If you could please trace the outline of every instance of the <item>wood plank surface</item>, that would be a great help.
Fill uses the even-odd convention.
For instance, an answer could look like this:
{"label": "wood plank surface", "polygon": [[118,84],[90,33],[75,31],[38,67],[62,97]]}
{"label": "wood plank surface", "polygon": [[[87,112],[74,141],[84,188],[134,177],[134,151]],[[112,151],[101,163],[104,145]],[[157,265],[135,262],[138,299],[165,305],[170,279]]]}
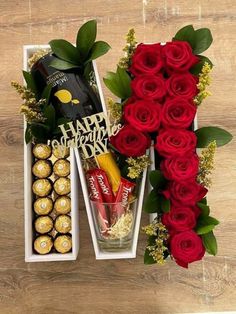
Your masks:
{"label": "wood plank surface", "polygon": [[[192,24],[196,27],[209,27],[213,32],[214,43],[207,53],[215,65],[211,90],[213,94],[200,108],[198,117],[200,126],[215,125],[226,128],[236,136],[236,84],[235,80],[236,66],[236,39],[236,0],[131,0],[127,1],[97,0],[7,0],[0,0],[0,62],[1,68],[0,91],[0,180],[1,184],[0,195],[1,206],[0,213],[0,314],[30,314],[73,313],[104,314],[117,313],[160,314],[232,311],[236,313],[236,163],[236,140],[217,151],[213,186],[209,193],[209,201],[213,213],[221,222],[216,232],[219,245],[219,253],[217,257],[208,256],[202,261],[191,265],[189,270],[182,269],[170,261],[163,267],[143,265],[143,252],[145,245],[145,236],[140,232],[137,259],[132,260],[108,261],[95,261],[87,219],[82,197],[80,197],[80,214],[81,249],[76,262],[37,263],[29,264],[24,263],[23,206],[23,127],[22,119],[19,115],[19,99],[10,86],[10,80],[21,80],[22,56],[22,45],[27,44],[43,44],[54,38],[64,38],[73,41],[80,25],[87,20],[96,18],[98,22],[98,37],[110,43],[112,49],[107,56],[100,59],[98,65],[101,78],[109,70],[113,70],[122,52],[125,34],[130,27],[135,27],[138,41],[143,42],[168,41],[175,34],[176,30],[187,24]],[[148,217],[143,213],[142,225],[148,222]],[[110,95],[103,85],[105,96]]]}

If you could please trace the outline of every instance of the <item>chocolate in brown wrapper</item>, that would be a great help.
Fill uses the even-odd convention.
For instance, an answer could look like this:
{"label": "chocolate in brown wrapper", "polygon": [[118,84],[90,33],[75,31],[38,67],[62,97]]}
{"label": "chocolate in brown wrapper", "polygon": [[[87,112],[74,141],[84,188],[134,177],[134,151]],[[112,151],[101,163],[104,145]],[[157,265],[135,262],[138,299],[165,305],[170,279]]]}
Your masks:
{"label": "chocolate in brown wrapper", "polygon": [[53,170],[54,174],[60,177],[65,177],[69,175],[70,173],[70,162],[68,160],[64,159],[60,159],[56,161],[53,166]]}
{"label": "chocolate in brown wrapper", "polygon": [[34,248],[37,253],[41,254],[41,255],[50,253],[50,252],[52,248],[53,244],[52,238],[50,236],[44,235],[45,236],[40,236],[35,239],[34,244]]}
{"label": "chocolate in brown wrapper", "polygon": [[67,235],[60,235],[55,239],[54,244],[54,246],[57,252],[62,253],[67,253],[71,250],[72,246],[72,241],[71,236]]}
{"label": "chocolate in brown wrapper", "polygon": [[33,193],[37,195],[38,196],[43,197],[47,196],[51,192],[52,186],[51,181],[47,179],[36,179],[38,180],[34,181],[32,188],[33,189]]}
{"label": "chocolate in brown wrapper", "polygon": [[50,146],[45,144],[36,144],[33,148],[33,155],[38,159],[48,159],[51,155],[52,151]]}
{"label": "chocolate in brown wrapper", "polygon": [[58,214],[66,214],[70,212],[71,208],[71,199],[67,196],[61,196],[57,198],[54,204],[54,208]]}
{"label": "chocolate in brown wrapper", "polygon": [[54,226],[56,230],[60,233],[68,233],[71,229],[71,217],[67,215],[60,215],[56,218]]}
{"label": "chocolate in brown wrapper", "polygon": [[47,233],[51,231],[53,227],[53,221],[51,217],[47,216],[39,216],[35,221],[34,226],[35,224],[35,229],[38,233],[43,234]]}
{"label": "chocolate in brown wrapper", "polygon": [[70,193],[71,187],[70,179],[69,178],[65,178],[61,177],[62,178],[58,178],[54,183],[54,188],[55,192],[59,195],[65,195],[69,193]]}
{"label": "chocolate in brown wrapper", "polygon": [[50,161],[46,160],[39,160],[35,162],[32,168],[32,171],[35,176],[39,178],[46,178],[50,176],[52,172],[52,166]]}
{"label": "chocolate in brown wrapper", "polygon": [[60,158],[67,158],[69,156],[70,152],[69,148],[61,145],[59,146],[55,148],[54,148],[52,152],[55,157],[59,159]]}
{"label": "chocolate in brown wrapper", "polygon": [[44,198],[39,198],[35,201],[33,206],[34,208],[34,212],[38,215],[47,215],[52,211],[53,207],[53,202],[51,198],[47,197],[42,197]]}

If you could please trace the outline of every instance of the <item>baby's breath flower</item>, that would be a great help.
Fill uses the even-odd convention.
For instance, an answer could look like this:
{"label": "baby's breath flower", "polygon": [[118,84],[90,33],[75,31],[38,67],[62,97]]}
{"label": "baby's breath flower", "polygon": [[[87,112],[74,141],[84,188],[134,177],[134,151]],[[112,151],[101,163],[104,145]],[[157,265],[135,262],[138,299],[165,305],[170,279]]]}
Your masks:
{"label": "baby's breath flower", "polygon": [[107,98],[107,105],[110,119],[112,123],[119,123],[122,117],[122,104],[116,102],[111,98]]}
{"label": "baby's breath flower", "polygon": [[206,187],[210,187],[212,183],[212,181],[210,177],[211,174],[214,169],[214,158],[216,147],[216,141],[212,141],[207,147],[207,148],[202,150],[201,155],[199,158],[199,173],[197,179],[198,182],[202,185]]}
{"label": "baby's breath flower", "polygon": [[132,179],[135,179],[141,176],[142,172],[151,164],[151,160],[150,160],[149,156],[143,155],[144,156],[136,157],[137,158],[130,157],[126,159],[126,163],[130,166],[128,168],[128,172],[127,176]]}
{"label": "baby's breath flower", "polygon": [[126,36],[126,45],[123,49],[123,50],[125,53],[124,57],[121,58],[118,64],[121,68],[123,68],[128,69],[131,64],[131,59],[134,52],[136,48],[137,42],[135,36],[135,30],[132,28],[131,30],[130,28]]}
{"label": "baby's breath flower", "polygon": [[200,74],[199,75],[199,81],[197,85],[197,87],[199,91],[198,95],[195,97],[194,102],[196,105],[200,105],[204,99],[211,95],[211,93],[207,90],[206,90],[208,85],[209,86],[211,81],[210,74],[210,73],[212,69],[209,63],[207,62],[205,62],[202,68],[202,70]]}

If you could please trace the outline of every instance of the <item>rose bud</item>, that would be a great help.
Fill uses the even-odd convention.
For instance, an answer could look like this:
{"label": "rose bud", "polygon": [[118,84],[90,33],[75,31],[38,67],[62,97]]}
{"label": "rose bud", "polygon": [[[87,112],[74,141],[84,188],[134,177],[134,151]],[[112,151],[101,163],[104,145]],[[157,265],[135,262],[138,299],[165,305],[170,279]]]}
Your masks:
{"label": "rose bud", "polygon": [[166,81],[167,91],[170,97],[174,97],[179,96],[189,99],[191,99],[196,96],[198,92],[197,85],[197,78],[189,73],[186,73],[182,74],[174,74]]}
{"label": "rose bud", "polygon": [[138,130],[142,131],[143,132],[153,132],[158,130],[160,125],[161,115],[161,106],[158,104],[150,101],[138,100],[134,102],[126,105],[125,104],[123,116],[125,121]]}
{"label": "rose bud", "polygon": [[187,71],[194,65],[199,62],[199,58],[193,54],[192,49],[192,48],[188,42],[182,41],[172,41],[174,42],[169,42],[164,45],[162,49],[162,56],[165,64],[167,68],[174,72],[182,72]]}
{"label": "rose bud", "polygon": [[168,128],[188,128],[192,123],[194,119],[196,112],[197,109],[192,100],[189,100],[181,97],[177,97],[172,99],[168,99],[164,104],[162,108],[162,123],[163,127]]}
{"label": "rose bud", "polygon": [[205,253],[205,249],[202,242],[201,237],[197,235],[194,231],[186,231],[173,235],[175,236],[171,237],[170,244],[170,251],[177,264],[183,267],[188,268],[188,264],[202,259]]}
{"label": "rose bud", "polygon": [[161,48],[162,48],[160,44],[139,44],[136,49],[132,57],[132,62],[131,66],[129,70],[133,75],[148,74],[156,74],[160,72],[163,66],[163,63],[161,55]]}

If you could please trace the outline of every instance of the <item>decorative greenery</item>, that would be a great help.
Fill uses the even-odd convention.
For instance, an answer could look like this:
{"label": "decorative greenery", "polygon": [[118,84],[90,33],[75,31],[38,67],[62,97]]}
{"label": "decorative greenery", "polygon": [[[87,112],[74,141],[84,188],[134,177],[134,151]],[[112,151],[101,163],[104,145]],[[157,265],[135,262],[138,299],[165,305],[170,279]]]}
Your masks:
{"label": "decorative greenery", "polygon": [[132,28],[131,30],[130,28],[126,36],[126,44],[123,50],[125,53],[124,57],[121,58],[118,64],[120,68],[128,69],[130,66],[132,57],[137,45],[137,42],[135,36],[135,30]]}
{"label": "decorative greenery", "polygon": [[120,122],[122,118],[122,111],[123,107],[121,103],[116,102],[111,98],[107,98],[107,104],[109,116],[110,121],[115,124]]}
{"label": "decorative greenery", "polygon": [[199,75],[199,81],[197,85],[197,87],[199,91],[197,95],[194,99],[194,103],[197,105],[200,105],[204,99],[211,95],[211,93],[207,90],[207,86],[209,86],[211,81],[209,74],[210,73],[212,68],[208,62],[204,62],[204,64]]}
{"label": "decorative greenery", "polygon": [[126,70],[117,66],[117,69],[115,73],[113,72],[109,72],[107,73],[107,77],[103,79],[105,84],[110,91],[115,95],[121,99],[124,100],[130,97],[131,95],[131,88],[130,83],[131,85],[131,79],[129,75],[126,71]]}
{"label": "decorative greenery", "polygon": [[214,168],[214,158],[216,147],[216,141],[213,141],[208,145],[206,149],[204,149],[201,151],[201,155],[199,157],[199,171],[198,175],[197,180],[200,184],[206,187],[210,187],[212,183],[210,176]]}
{"label": "decorative greenery", "polygon": [[217,127],[210,126],[208,127],[203,127],[196,130],[195,133],[197,137],[197,148],[203,148],[208,146],[211,142],[215,141],[217,146],[217,147],[225,145],[231,141],[233,136],[227,131],[221,128]]}
{"label": "decorative greenery", "polygon": [[56,56],[58,58],[52,61],[51,66],[57,69],[62,70],[67,70],[77,68],[84,69],[88,63],[97,58],[103,55],[111,48],[107,43],[103,41],[96,41],[97,29],[97,24],[96,20],[91,20],[82,25],[77,34],[76,43],[76,47],[69,42],[65,40],[61,39],[53,40],[49,42],[52,51]]}
{"label": "decorative greenery", "polygon": [[213,231],[211,231],[209,232],[201,235],[202,240],[206,250],[208,253],[215,256],[217,253],[217,242],[215,237]]}
{"label": "decorative greenery", "polygon": [[129,165],[128,168],[128,172],[127,177],[134,179],[140,178],[143,172],[151,163],[149,156],[145,155],[139,157],[133,158],[135,157],[130,157],[126,159],[126,163]]}

